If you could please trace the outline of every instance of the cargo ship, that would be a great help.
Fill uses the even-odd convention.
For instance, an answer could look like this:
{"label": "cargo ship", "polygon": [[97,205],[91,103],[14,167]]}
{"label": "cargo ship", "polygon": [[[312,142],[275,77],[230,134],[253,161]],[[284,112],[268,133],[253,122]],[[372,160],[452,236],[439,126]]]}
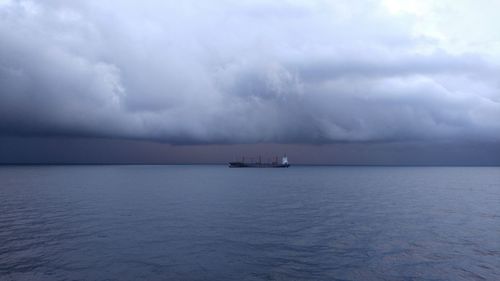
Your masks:
{"label": "cargo ship", "polygon": [[282,159],[281,163],[279,163],[277,157],[275,161],[268,163],[262,163],[260,156],[258,162],[249,163],[246,163],[244,157],[241,162],[230,162],[229,165],[230,168],[288,168],[290,165],[287,157],[286,155],[282,157]]}

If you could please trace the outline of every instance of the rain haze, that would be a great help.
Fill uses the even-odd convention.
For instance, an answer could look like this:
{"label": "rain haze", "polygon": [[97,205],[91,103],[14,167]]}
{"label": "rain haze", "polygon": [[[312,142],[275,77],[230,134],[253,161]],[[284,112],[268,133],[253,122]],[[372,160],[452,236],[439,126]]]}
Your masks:
{"label": "rain haze", "polygon": [[500,7],[499,1],[191,1],[58,1],[0,0],[0,163],[224,163],[244,155],[270,157],[287,153],[292,162],[306,164],[387,165],[500,165],[500,22],[496,14]]}

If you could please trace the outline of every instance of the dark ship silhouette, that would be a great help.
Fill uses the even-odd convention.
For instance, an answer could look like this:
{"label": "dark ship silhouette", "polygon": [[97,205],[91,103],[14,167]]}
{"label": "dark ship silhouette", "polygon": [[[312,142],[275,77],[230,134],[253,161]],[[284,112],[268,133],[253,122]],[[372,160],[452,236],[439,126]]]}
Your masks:
{"label": "dark ship silhouette", "polygon": [[276,156],[276,161],[268,163],[262,163],[260,156],[258,162],[250,163],[246,163],[244,157],[241,162],[230,162],[229,165],[230,168],[287,168],[291,165],[288,163],[288,159],[286,155],[282,157],[282,160],[280,164]]}

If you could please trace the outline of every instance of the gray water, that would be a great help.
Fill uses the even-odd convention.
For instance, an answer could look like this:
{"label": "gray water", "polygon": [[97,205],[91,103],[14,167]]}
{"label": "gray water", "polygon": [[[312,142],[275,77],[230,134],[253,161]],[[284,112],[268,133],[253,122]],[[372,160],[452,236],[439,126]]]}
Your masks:
{"label": "gray water", "polygon": [[223,166],[32,166],[26,167],[0,166],[0,280],[500,280],[500,168],[436,167],[294,167],[287,169],[230,169]]}

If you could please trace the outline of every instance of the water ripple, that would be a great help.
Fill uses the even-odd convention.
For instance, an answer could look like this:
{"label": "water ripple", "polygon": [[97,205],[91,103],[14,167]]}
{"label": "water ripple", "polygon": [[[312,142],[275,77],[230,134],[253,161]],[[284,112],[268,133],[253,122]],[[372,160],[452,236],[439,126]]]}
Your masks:
{"label": "water ripple", "polygon": [[62,167],[0,167],[0,280],[264,280],[500,280],[500,168],[382,168],[296,167],[284,170],[248,169],[235,170],[216,166],[98,166]]}

